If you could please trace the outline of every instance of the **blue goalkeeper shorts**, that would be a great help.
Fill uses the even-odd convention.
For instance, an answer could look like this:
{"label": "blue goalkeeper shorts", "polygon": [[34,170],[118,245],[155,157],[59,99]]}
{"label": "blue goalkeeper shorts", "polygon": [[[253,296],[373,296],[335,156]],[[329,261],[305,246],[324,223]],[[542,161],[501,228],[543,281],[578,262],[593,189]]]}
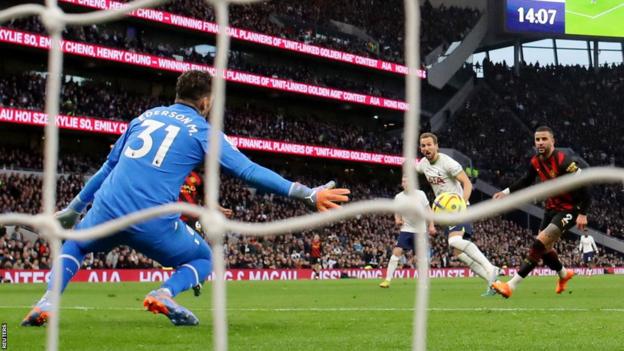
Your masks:
{"label": "blue goalkeeper shorts", "polygon": [[[179,219],[156,233],[137,233],[131,230],[122,231],[109,236],[93,240],[77,241],[79,248],[84,252],[107,252],[120,245],[127,245],[164,266],[177,267],[196,259],[207,259],[212,261],[212,251],[201,235]],[[75,229],[83,229],[90,228],[110,220],[97,215],[91,209]]]}

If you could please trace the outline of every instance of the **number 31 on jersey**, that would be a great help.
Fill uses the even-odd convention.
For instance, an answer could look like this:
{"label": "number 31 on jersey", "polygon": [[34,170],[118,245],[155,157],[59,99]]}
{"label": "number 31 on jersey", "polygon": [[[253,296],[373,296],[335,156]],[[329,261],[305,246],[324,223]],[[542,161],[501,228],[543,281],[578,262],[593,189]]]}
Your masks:
{"label": "number 31 on jersey", "polygon": [[[140,148],[134,149],[128,145],[123,153],[127,157],[135,159],[141,158],[145,156],[150,152],[154,145],[154,141],[152,137],[152,134],[166,125],[167,124],[154,120],[147,119],[140,125],[145,128],[137,137],[142,140],[143,144]],[[165,129],[167,133],[165,137],[158,147],[158,149],[152,161],[153,166],[160,167],[169,149],[180,130],[178,126],[168,125]]]}

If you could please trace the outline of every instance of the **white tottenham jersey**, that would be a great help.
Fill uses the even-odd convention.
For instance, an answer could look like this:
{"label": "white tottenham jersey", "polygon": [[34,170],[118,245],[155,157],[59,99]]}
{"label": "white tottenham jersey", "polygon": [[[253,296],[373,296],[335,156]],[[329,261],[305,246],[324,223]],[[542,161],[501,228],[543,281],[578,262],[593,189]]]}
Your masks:
{"label": "white tottenham jersey", "polygon": [[[402,216],[403,224],[400,230],[401,232],[418,233],[422,234],[426,233],[427,227],[425,218],[419,218],[414,221],[412,221]],[[430,204],[424,192],[420,190],[415,190],[418,200],[423,206],[428,208]],[[394,197],[397,199],[406,198],[407,196],[404,192],[400,192]]]}
{"label": "white tottenham jersey", "polygon": [[460,182],[456,178],[463,170],[462,166],[448,155],[442,153],[438,153],[438,158],[432,165],[427,158],[423,157],[416,166],[416,171],[425,175],[436,196],[445,192],[452,192],[463,196],[463,189]]}
{"label": "white tottenham jersey", "polygon": [[596,246],[595,242],[592,236],[589,235],[587,236],[582,235],[580,241],[579,250],[581,250],[583,254],[584,253],[593,252],[597,252],[598,250]]}

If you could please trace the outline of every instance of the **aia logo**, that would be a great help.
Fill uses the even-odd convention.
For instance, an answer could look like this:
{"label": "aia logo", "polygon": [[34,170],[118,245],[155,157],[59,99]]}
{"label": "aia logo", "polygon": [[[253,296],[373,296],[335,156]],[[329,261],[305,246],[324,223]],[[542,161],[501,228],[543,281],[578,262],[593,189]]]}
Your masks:
{"label": "aia logo", "polygon": [[440,177],[427,177],[428,181],[431,185],[438,185],[445,184],[445,182],[444,178]]}

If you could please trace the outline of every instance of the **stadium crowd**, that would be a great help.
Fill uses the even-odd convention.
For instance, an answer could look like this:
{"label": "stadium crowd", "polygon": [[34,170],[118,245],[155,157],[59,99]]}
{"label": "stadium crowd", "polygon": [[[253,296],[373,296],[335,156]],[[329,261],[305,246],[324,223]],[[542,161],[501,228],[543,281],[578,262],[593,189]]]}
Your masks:
{"label": "stadium crowd", "polygon": [[[550,126],[555,130],[556,147],[569,147],[591,166],[624,166],[624,152],[620,146],[624,141],[619,124],[619,107],[624,101],[624,65],[603,66],[598,70],[576,66],[553,66],[523,65],[517,77],[506,64],[492,64],[486,60],[483,65],[485,79],[480,84],[461,112],[456,115],[441,134],[441,143],[445,144],[452,140],[452,146],[468,155],[479,170],[479,177],[501,188],[506,187],[526,171],[533,148],[533,129],[542,124]],[[604,205],[624,202],[624,186],[620,185],[595,185],[591,187],[593,202],[589,214],[590,225],[611,235],[624,239],[624,211],[618,207]],[[504,157],[491,157],[499,154],[504,149]],[[461,133],[462,138],[453,137]]]}
{"label": "stadium crowd", "polygon": [[[479,83],[473,95],[466,103],[465,108],[454,116],[440,135],[441,146],[455,148],[467,154],[479,171],[479,178],[501,187],[506,187],[525,170],[532,150],[532,131],[538,123],[548,123],[556,129],[558,146],[571,146],[591,165],[621,164],[622,152],[616,146],[622,139],[617,127],[617,111],[611,106],[619,102],[621,94],[598,94],[592,102],[585,100],[591,90],[620,92],[623,86],[621,75],[624,66],[604,67],[597,73],[578,67],[523,67],[520,78],[513,75],[510,68],[500,64],[494,65],[485,61],[484,66],[485,80]],[[394,154],[401,153],[402,141],[346,121],[329,122],[312,112],[297,112],[277,110],[248,101],[228,108],[226,114],[226,130],[228,134]],[[86,80],[79,83],[67,79],[63,89],[62,112],[72,115],[92,115],[113,118],[119,116],[128,121],[149,106],[170,103],[167,99],[129,93],[105,82]],[[43,109],[44,76],[33,73],[8,76],[0,81],[0,102],[2,106]],[[621,209],[604,207],[600,204],[624,201],[624,188],[620,185],[604,186],[592,186],[593,203],[589,218],[592,226],[611,235],[624,238],[624,217]],[[566,117],[561,121],[550,117],[557,109],[544,114],[539,108],[552,97],[552,104],[559,104]],[[576,77],[579,85],[569,99],[565,92],[571,88],[568,75]],[[33,159],[32,154],[12,159],[23,165]],[[596,133],[577,133],[576,125],[594,129]],[[83,165],[74,171],[85,172],[91,162],[85,161]],[[16,151],[6,150],[0,159],[10,157]],[[505,157],[492,157],[501,151],[505,149]],[[588,110],[585,105],[596,106],[595,110]],[[459,130],[463,138],[455,138]],[[513,94],[512,91],[523,91],[523,94]],[[564,80],[559,84],[551,81]],[[81,163],[77,160],[68,165]]]}
{"label": "stadium crowd", "polygon": [[[368,57],[378,58],[394,62],[403,62],[404,21],[403,2],[399,0],[382,1],[378,0],[353,0],[337,2],[325,0],[294,0],[292,1],[270,1],[247,5],[236,5],[231,7],[230,14],[231,26],[302,42],[344,51]],[[473,9],[450,6],[433,7],[429,1],[425,1],[421,6],[422,29],[420,38],[422,55],[426,55],[439,46],[447,47],[451,42],[461,40],[477,22],[480,13]],[[215,18],[212,8],[204,3],[186,0],[167,3],[160,9],[170,12],[204,20],[214,22]],[[339,29],[335,21],[354,26],[363,31],[369,39],[348,35]]]}
{"label": "stadium crowd", "polygon": [[[354,219],[343,221],[326,227],[280,236],[257,238],[234,234],[228,237],[225,250],[228,268],[310,268],[310,248],[312,239],[316,233],[322,238],[322,263],[324,268],[340,268],[385,267],[395,243],[398,230],[391,215],[362,215]],[[224,177],[221,188],[220,202],[224,207],[232,209],[236,220],[252,222],[266,222],[301,215],[308,212],[301,203],[273,195],[259,194],[243,185],[240,181]],[[534,234],[511,221],[499,217],[476,222],[475,227],[475,242],[496,265],[512,267],[518,266]],[[17,212],[33,214],[39,212],[41,200],[41,183],[40,174],[2,173],[0,177],[0,213]],[[49,264],[49,249],[42,239],[29,239],[19,227],[16,232],[9,234],[4,228],[0,233],[0,253],[0,268],[47,268]],[[86,268],[141,268],[158,267],[156,263],[128,247],[121,247],[107,253],[96,253],[87,257],[82,265]],[[354,201],[377,197],[392,197],[399,189],[382,180],[367,182],[353,182],[338,177],[339,185],[351,188]],[[461,265],[451,257],[443,230],[439,226],[437,235],[432,238],[431,259],[432,267],[452,267]],[[58,207],[62,208],[82,187],[84,178],[76,175],[59,177],[58,186]],[[560,254],[565,265],[574,266],[581,264],[576,240],[568,239],[559,244]],[[599,266],[624,266],[624,256],[603,248],[595,263]],[[402,263],[404,267],[414,267],[414,255],[410,252]],[[311,185],[321,181],[308,176],[303,180]]]}
{"label": "stadium crowd", "polygon": [[[341,122],[331,123],[317,113],[311,112],[294,112],[285,111],[279,112],[249,100],[244,104],[230,106],[226,109],[225,132],[234,135],[262,138],[375,152],[397,154],[401,152],[402,142],[399,138],[387,136],[351,122]],[[66,75],[62,89],[61,104],[61,114],[130,121],[148,108],[161,105],[169,105],[173,98],[153,97],[129,92],[121,87],[101,81],[89,80],[77,81]],[[36,73],[24,73],[16,75],[4,75],[0,81],[0,106],[29,109],[40,111],[44,110],[45,77]]]}
{"label": "stadium crowd", "polygon": [[[401,89],[402,84],[400,80],[389,82],[395,87],[382,89],[379,84],[375,84],[369,80],[367,76],[360,74],[353,74],[345,75],[343,71],[326,66],[312,65],[292,60],[285,61],[284,58],[279,59],[265,54],[252,54],[232,49],[229,52],[228,66],[230,69],[314,85],[339,89],[364,94],[403,100],[404,96]],[[158,37],[153,37],[151,31],[139,30],[132,27],[125,28],[100,25],[93,25],[81,27],[68,27],[64,30],[63,34],[66,39],[152,55],[195,63],[210,65],[214,64],[214,53],[205,52],[199,53],[195,48],[199,43],[183,47],[178,44],[167,42]],[[6,27],[45,35],[45,28],[39,19],[35,17],[11,20]]]}

